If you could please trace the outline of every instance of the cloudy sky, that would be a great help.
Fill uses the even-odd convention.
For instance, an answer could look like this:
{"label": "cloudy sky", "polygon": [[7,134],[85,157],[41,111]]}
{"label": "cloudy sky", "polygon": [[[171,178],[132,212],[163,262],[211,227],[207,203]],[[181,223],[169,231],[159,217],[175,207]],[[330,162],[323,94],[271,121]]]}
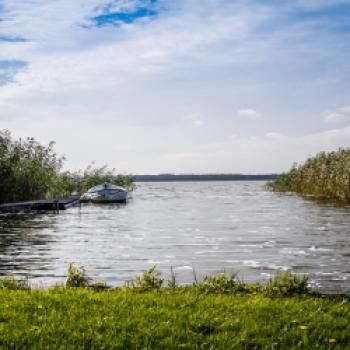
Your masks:
{"label": "cloudy sky", "polygon": [[55,139],[57,151],[67,157],[66,167],[72,169],[86,167],[93,159],[100,165],[107,164],[125,173],[267,173],[288,170],[293,162],[300,162],[310,154],[350,146],[350,0],[65,0],[0,0],[0,129],[10,129],[15,137],[33,136],[44,143]]}

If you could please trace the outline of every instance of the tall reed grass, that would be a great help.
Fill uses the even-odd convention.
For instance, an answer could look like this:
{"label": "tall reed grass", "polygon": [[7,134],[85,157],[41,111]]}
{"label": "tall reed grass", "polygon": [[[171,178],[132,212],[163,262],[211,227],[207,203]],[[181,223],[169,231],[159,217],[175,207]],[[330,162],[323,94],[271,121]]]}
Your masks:
{"label": "tall reed grass", "polygon": [[8,131],[0,131],[0,203],[42,199],[50,197],[56,197],[69,195],[74,192],[83,193],[89,188],[97,184],[104,182],[108,182],[128,188],[129,190],[133,188],[133,177],[128,175],[121,175],[117,174],[115,169],[109,169],[105,166],[101,167],[88,166],[85,170],[74,172],[62,172],[62,168],[64,163],[64,157],[58,156],[54,149],[55,142],[51,142],[46,146],[41,144],[33,138],[19,139],[14,139]]}
{"label": "tall reed grass", "polygon": [[337,151],[329,152],[322,152],[313,157],[308,158],[305,163],[300,165],[295,164],[289,172],[281,175],[274,181],[267,185],[269,189],[279,192],[294,192],[303,195],[311,195],[319,199],[334,200],[346,203],[350,203],[350,149],[338,149]]}

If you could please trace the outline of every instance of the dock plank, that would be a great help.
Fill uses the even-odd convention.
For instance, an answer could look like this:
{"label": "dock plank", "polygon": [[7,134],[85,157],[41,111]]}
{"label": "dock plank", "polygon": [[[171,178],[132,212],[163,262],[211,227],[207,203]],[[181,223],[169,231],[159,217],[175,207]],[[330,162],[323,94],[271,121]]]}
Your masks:
{"label": "dock plank", "polygon": [[80,196],[73,196],[65,198],[38,200],[21,202],[9,203],[0,204],[0,211],[5,211],[22,210],[20,209],[27,210],[64,210],[73,205],[78,204],[80,200]]}

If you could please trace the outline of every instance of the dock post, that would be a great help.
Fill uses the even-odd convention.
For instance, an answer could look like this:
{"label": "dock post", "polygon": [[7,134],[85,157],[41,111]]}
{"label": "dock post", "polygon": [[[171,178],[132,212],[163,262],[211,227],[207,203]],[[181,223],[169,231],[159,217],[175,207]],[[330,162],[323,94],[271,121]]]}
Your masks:
{"label": "dock post", "polygon": [[59,200],[57,199],[54,201],[55,205],[55,209],[57,210],[55,210],[58,215],[59,213]]}

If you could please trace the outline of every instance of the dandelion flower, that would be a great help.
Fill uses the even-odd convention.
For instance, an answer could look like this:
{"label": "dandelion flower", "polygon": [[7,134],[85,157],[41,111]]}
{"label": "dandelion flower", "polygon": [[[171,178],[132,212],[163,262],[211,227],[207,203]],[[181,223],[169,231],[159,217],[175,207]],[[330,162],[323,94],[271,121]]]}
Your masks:
{"label": "dandelion flower", "polygon": [[299,329],[303,330],[307,330],[308,328],[309,327],[305,325],[301,325],[297,327],[299,327]]}
{"label": "dandelion flower", "polygon": [[336,343],[336,339],[334,338],[330,338],[328,342],[331,343]]}

